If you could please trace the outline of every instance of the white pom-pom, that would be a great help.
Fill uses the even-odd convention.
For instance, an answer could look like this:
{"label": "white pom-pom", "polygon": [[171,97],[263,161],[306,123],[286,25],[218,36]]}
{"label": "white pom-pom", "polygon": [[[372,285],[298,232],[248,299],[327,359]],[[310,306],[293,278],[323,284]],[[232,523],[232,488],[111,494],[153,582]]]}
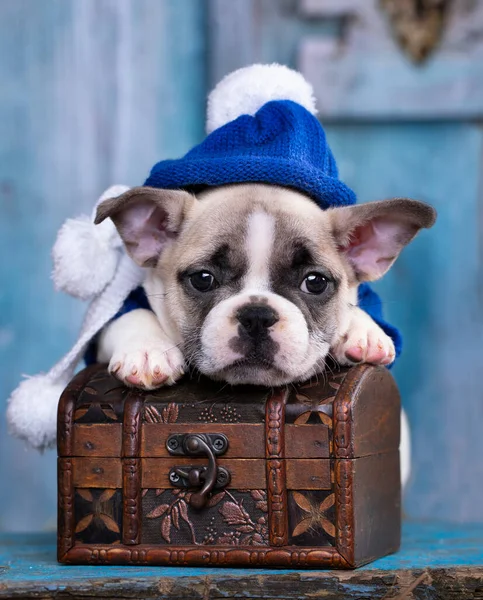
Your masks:
{"label": "white pom-pom", "polygon": [[207,120],[206,130],[208,134],[220,127],[244,114],[253,115],[266,103],[273,100],[291,100],[301,105],[314,115],[317,113],[312,86],[307,82],[301,74],[285,66],[277,64],[264,65],[257,64],[232,72],[220,81],[208,97]]}
{"label": "white pom-pom", "polygon": [[89,217],[82,216],[75,219],[68,219],[59,231],[52,253],[54,265],[53,278],[56,290],[61,290],[75,297],[85,300],[97,295],[113,278],[119,258],[119,250],[113,247],[94,224]]}
{"label": "white pom-pom", "polygon": [[26,440],[30,445],[39,450],[55,447],[56,439],[57,409],[59,400],[67,381],[59,382],[54,382],[46,375],[38,375],[24,380],[12,394],[9,400],[7,410],[7,419],[10,432],[17,437]]}
{"label": "white pom-pom", "polygon": [[[112,279],[115,273],[120,256],[120,251],[122,244],[114,224],[108,219],[99,225],[94,225],[93,219],[86,216],[82,216],[75,219],[68,219],[61,228],[52,251],[52,255],[54,266],[52,275],[56,289],[61,290],[75,297],[86,300],[98,295]],[[112,186],[101,196],[98,203],[108,198],[117,196],[129,189],[125,186]]]}

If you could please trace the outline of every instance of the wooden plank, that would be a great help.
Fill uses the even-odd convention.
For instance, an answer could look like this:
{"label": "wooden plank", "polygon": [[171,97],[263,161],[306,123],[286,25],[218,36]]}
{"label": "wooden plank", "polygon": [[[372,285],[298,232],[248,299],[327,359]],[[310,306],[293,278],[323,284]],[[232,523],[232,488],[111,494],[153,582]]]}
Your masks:
{"label": "wooden plank", "polygon": [[294,425],[290,424],[285,426],[285,454],[286,458],[325,458],[329,457],[329,436],[328,427],[321,423],[316,425]]}
{"label": "wooden plank", "polygon": [[[259,458],[264,456],[264,424],[243,424],[242,428],[239,424],[196,424],[197,431],[208,433],[224,433],[229,439],[229,448],[224,456],[234,458]],[[328,428],[322,424],[318,426],[308,425],[285,425],[286,437],[285,445],[286,451],[286,456],[290,458],[302,457],[307,458],[325,458],[329,456]],[[167,457],[171,456],[167,450],[165,444],[167,437],[173,433],[185,433],[190,429],[188,424],[157,424],[143,423],[141,450],[141,456],[150,457]],[[74,447],[84,453],[79,455],[87,455],[87,450],[80,446],[90,442],[89,438],[89,431],[84,431],[79,438],[79,444]],[[112,442],[105,442],[104,446],[107,452],[106,456],[111,456],[117,445],[116,437]],[[96,440],[102,436],[101,432],[95,431]],[[97,457],[102,455],[100,451],[92,450]],[[104,426],[98,425],[93,427],[99,428]],[[93,455],[90,451],[88,455]]]}
{"label": "wooden plank", "polygon": [[220,79],[235,69],[255,63],[265,63],[278,62],[295,68],[300,41],[304,35],[315,34],[321,36],[337,36],[341,26],[337,19],[320,19],[314,22],[301,13],[298,4],[295,0],[208,0],[208,41],[209,45],[208,60],[208,80],[210,87],[216,85]]}
{"label": "wooden plank", "polygon": [[359,12],[365,3],[367,4],[368,0],[299,0],[298,4],[300,13],[306,17],[329,18],[347,16]]}
{"label": "wooden plank", "polygon": [[[230,473],[231,477],[231,481],[228,487],[232,489],[266,489],[265,460],[261,459],[227,459],[221,458],[216,461],[218,466],[226,468]],[[141,468],[142,472],[141,481],[141,485],[143,489],[150,488],[172,488],[168,478],[169,471],[174,467],[195,466],[207,466],[207,460],[200,458],[172,457],[168,459],[154,458],[143,458],[141,461]]]}
{"label": "wooden plank", "polygon": [[122,424],[116,423],[110,423],[108,424],[78,424],[74,425],[74,431],[73,456],[121,457],[122,429]]}
{"label": "wooden plank", "polygon": [[[200,433],[221,433],[226,435],[229,441],[229,448],[223,456],[233,458],[264,458],[265,449],[264,424],[215,424],[195,423],[196,431]],[[141,447],[141,457],[173,457],[166,448],[166,440],[171,434],[191,432],[191,424],[157,424],[143,423]]]}
{"label": "wooden plank", "polygon": [[[286,461],[287,465],[287,489],[298,490],[331,489],[331,481],[330,460],[302,459],[291,459]],[[235,489],[266,489],[265,461],[261,459],[227,459],[221,458],[216,460],[219,466],[225,467],[231,474],[231,482],[228,488]],[[141,482],[142,488],[171,488],[168,478],[169,471],[175,466],[179,467],[188,466],[206,466],[206,459],[181,458],[172,458],[168,459],[158,458],[143,458],[141,464],[142,477]]]}
{"label": "wooden plank", "polygon": [[329,598],[336,600],[361,598],[365,599],[411,597],[425,600],[440,598],[467,600],[481,598],[481,582],[483,578],[483,525],[461,526],[439,523],[416,522],[404,524],[402,551],[354,571],[273,570],[265,569],[223,569],[172,567],[108,566],[87,567],[58,565],[55,560],[55,533],[0,536],[0,597],[30,598],[34,595],[48,599],[68,594],[70,598],[108,598],[117,597],[170,598],[202,600],[243,595],[248,598],[266,598],[274,600],[290,600],[320,596],[321,590]]}
{"label": "wooden plank", "polygon": [[[122,428],[121,424],[75,424],[74,432],[73,456],[82,456],[115,457],[120,456]],[[329,456],[328,431],[324,425],[315,426],[311,425],[286,425],[286,457],[291,458],[301,457],[308,458],[325,458]],[[215,428],[216,432],[225,433],[230,441],[230,448],[226,456],[242,458],[255,458],[263,455],[263,425],[249,424],[243,426],[223,424]],[[181,424],[173,427],[169,424],[169,431],[165,430],[166,425],[144,424],[141,452],[141,456],[158,457],[166,457],[170,456],[165,446],[165,441],[168,435],[175,432],[187,430],[188,426]],[[213,426],[208,424],[196,425],[199,431],[214,432]]]}
{"label": "wooden plank", "polygon": [[122,488],[122,463],[121,459],[107,458],[94,458],[90,457],[82,458],[72,458],[73,487],[78,488],[99,488],[103,489],[118,488]]}
{"label": "wooden plank", "polygon": [[313,85],[321,120],[388,120],[421,119],[430,120],[473,119],[480,118],[483,113],[483,52],[453,55],[450,59],[442,53],[416,70],[401,53],[386,54],[382,57],[380,51],[372,52],[357,48],[341,52],[339,41],[312,39],[305,39],[301,44],[299,58],[299,68]]}
{"label": "wooden plank", "polygon": [[223,76],[240,67],[257,62],[256,58],[259,51],[258,37],[255,25],[256,6],[254,0],[208,0],[209,40],[210,59],[208,69],[208,75],[211,86],[215,85]]}
{"label": "wooden plank", "polygon": [[[358,566],[365,563],[372,558],[397,551],[401,542],[401,516],[402,512],[401,499],[399,451],[395,451],[367,456],[351,461],[339,461],[350,463],[349,467],[352,472],[352,483],[353,528],[351,533],[354,547],[352,564]],[[342,555],[348,559],[342,549],[338,547]]]}
{"label": "wooden plank", "polygon": [[306,490],[331,489],[332,485],[331,474],[330,460],[302,459],[286,459],[287,490]]}

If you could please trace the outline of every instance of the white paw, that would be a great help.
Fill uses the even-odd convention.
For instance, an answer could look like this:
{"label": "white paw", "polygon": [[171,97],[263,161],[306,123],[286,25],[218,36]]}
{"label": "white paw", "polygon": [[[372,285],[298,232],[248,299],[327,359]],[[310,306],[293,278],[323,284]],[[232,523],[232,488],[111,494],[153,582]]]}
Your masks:
{"label": "white paw", "polygon": [[184,358],[177,346],[150,342],[143,343],[136,342],[136,347],[130,346],[128,350],[115,351],[109,364],[109,371],[127,385],[149,390],[155,389],[165,385],[173,385],[184,373]]}
{"label": "white paw", "polygon": [[338,340],[338,342],[331,348],[331,353],[340,365],[352,365],[358,363],[368,363],[376,365],[389,365],[395,360],[395,349],[392,339],[371,319],[362,319],[354,322],[348,332]]}

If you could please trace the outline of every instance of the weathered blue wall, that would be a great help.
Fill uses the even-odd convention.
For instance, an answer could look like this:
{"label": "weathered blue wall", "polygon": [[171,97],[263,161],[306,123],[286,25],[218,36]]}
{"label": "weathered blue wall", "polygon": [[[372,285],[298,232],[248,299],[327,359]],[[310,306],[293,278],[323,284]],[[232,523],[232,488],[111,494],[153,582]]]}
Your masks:
{"label": "weathered blue wall", "polygon": [[483,521],[483,505],[477,500],[483,496],[483,438],[480,433],[483,422],[483,397],[478,379],[483,364],[479,349],[483,334],[481,251],[480,184],[483,141],[481,127],[468,123],[439,123],[368,124],[330,127],[330,135],[334,151],[344,157],[341,167],[347,172],[346,181],[357,190],[362,201],[398,196],[408,196],[430,202],[438,210],[438,220],[431,232],[423,232],[403,253],[387,276],[379,284],[387,316],[404,331],[405,341],[404,351],[394,370],[413,431],[413,471],[405,503],[406,512],[414,516],[466,521]]}
{"label": "weathered blue wall", "polygon": [[[479,434],[483,418],[483,398],[476,379],[481,368],[479,341],[483,338],[481,238],[483,143],[483,40],[476,34],[483,26],[483,4],[465,0],[455,3],[441,46],[423,68],[413,65],[395,44],[378,8],[378,0],[110,0],[0,0],[0,281],[0,394],[5,399],[22,374],[47,369],[75,337],[83,306],[53,292],[49,279],[51,246],[57,229],[66,216],[89,210],[97,195],[111,183],[140,184],[152,164],[158,159],[181,154],[202,137],[206,88],[232,69],[258,61],[279,61],[302,69],[313,81],[326,128],[343,177],[363,201],[399,195],[411,196],[431,202],[440,211],[436,228],[421,235],[405,252],[380,286],[389,317],[405,331],[405,353],[394,370],[412,423],[414,446],[413,476],[405,502],[409,515],[468,521],[483,521],[483,436]],[[38,529],[55,525],[55,453],[41,457],[6,436],[3,421],[0,438],[0,529]]]}
{"label": "weathered blue wall", "polygon": [[33,374],[49,368],[69,347],[75,338],[84,306],[52,290],[50,251],[57,230],[66,217],[90,211],[98,195],[112,183],[141,184],[152,165],[159,159],[182,154],[202,137],[205,96],[205,3],[201,0],[1,0],[0,7],[0,349],[0,529],[38,529],[55,526],[56,480],[56,457],[53,451],[40,456],[6,435],[3,402],[18,383],[22,373]]}
{"label": "weathered blue wall", "polygon": [[379,0],[210,0],[210,20],[214,52],[209,63],[212,83],[231,70],[253,62],[283,62],[300,69],[314,85],[321,119],[338,162],[342,178],[356,191],[361,202],[404,195],[428,201],[435,206],[440,214],[435,229],[423,233],[407,248],[388,275],[377,286],[383,297],[387,316],[404,331],[406,350],[394,370],[410,420],[413,434],[413,474],[405,498],[405,510],[411,516],[483,522],[483,436],[479,434],[483,421],[483,396],[477,379],[483,364],[479,347],[483,332],[482,288],[483,284],[481,241],[482,237],[483,109],[483,39],[479,33],[483,27],[483,3],[464,0],[452,4],[440,45],[428,61],[420,66],[412,63],[395,42]]}

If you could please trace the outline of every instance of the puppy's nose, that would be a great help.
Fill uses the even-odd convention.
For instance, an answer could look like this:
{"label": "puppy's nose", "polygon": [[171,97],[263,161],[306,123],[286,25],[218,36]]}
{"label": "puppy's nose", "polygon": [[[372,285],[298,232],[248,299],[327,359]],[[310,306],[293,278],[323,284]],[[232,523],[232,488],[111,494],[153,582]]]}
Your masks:
{"label": "puppy's nose", "polygon": [[277,314],[271,307],[264,305],[255,305],[251,304],[243,307],[237,312],[237,318],[244,329],[251,337],[256,337],[262,334],[266,333],[267,329],[276,323],[279,319]]}

